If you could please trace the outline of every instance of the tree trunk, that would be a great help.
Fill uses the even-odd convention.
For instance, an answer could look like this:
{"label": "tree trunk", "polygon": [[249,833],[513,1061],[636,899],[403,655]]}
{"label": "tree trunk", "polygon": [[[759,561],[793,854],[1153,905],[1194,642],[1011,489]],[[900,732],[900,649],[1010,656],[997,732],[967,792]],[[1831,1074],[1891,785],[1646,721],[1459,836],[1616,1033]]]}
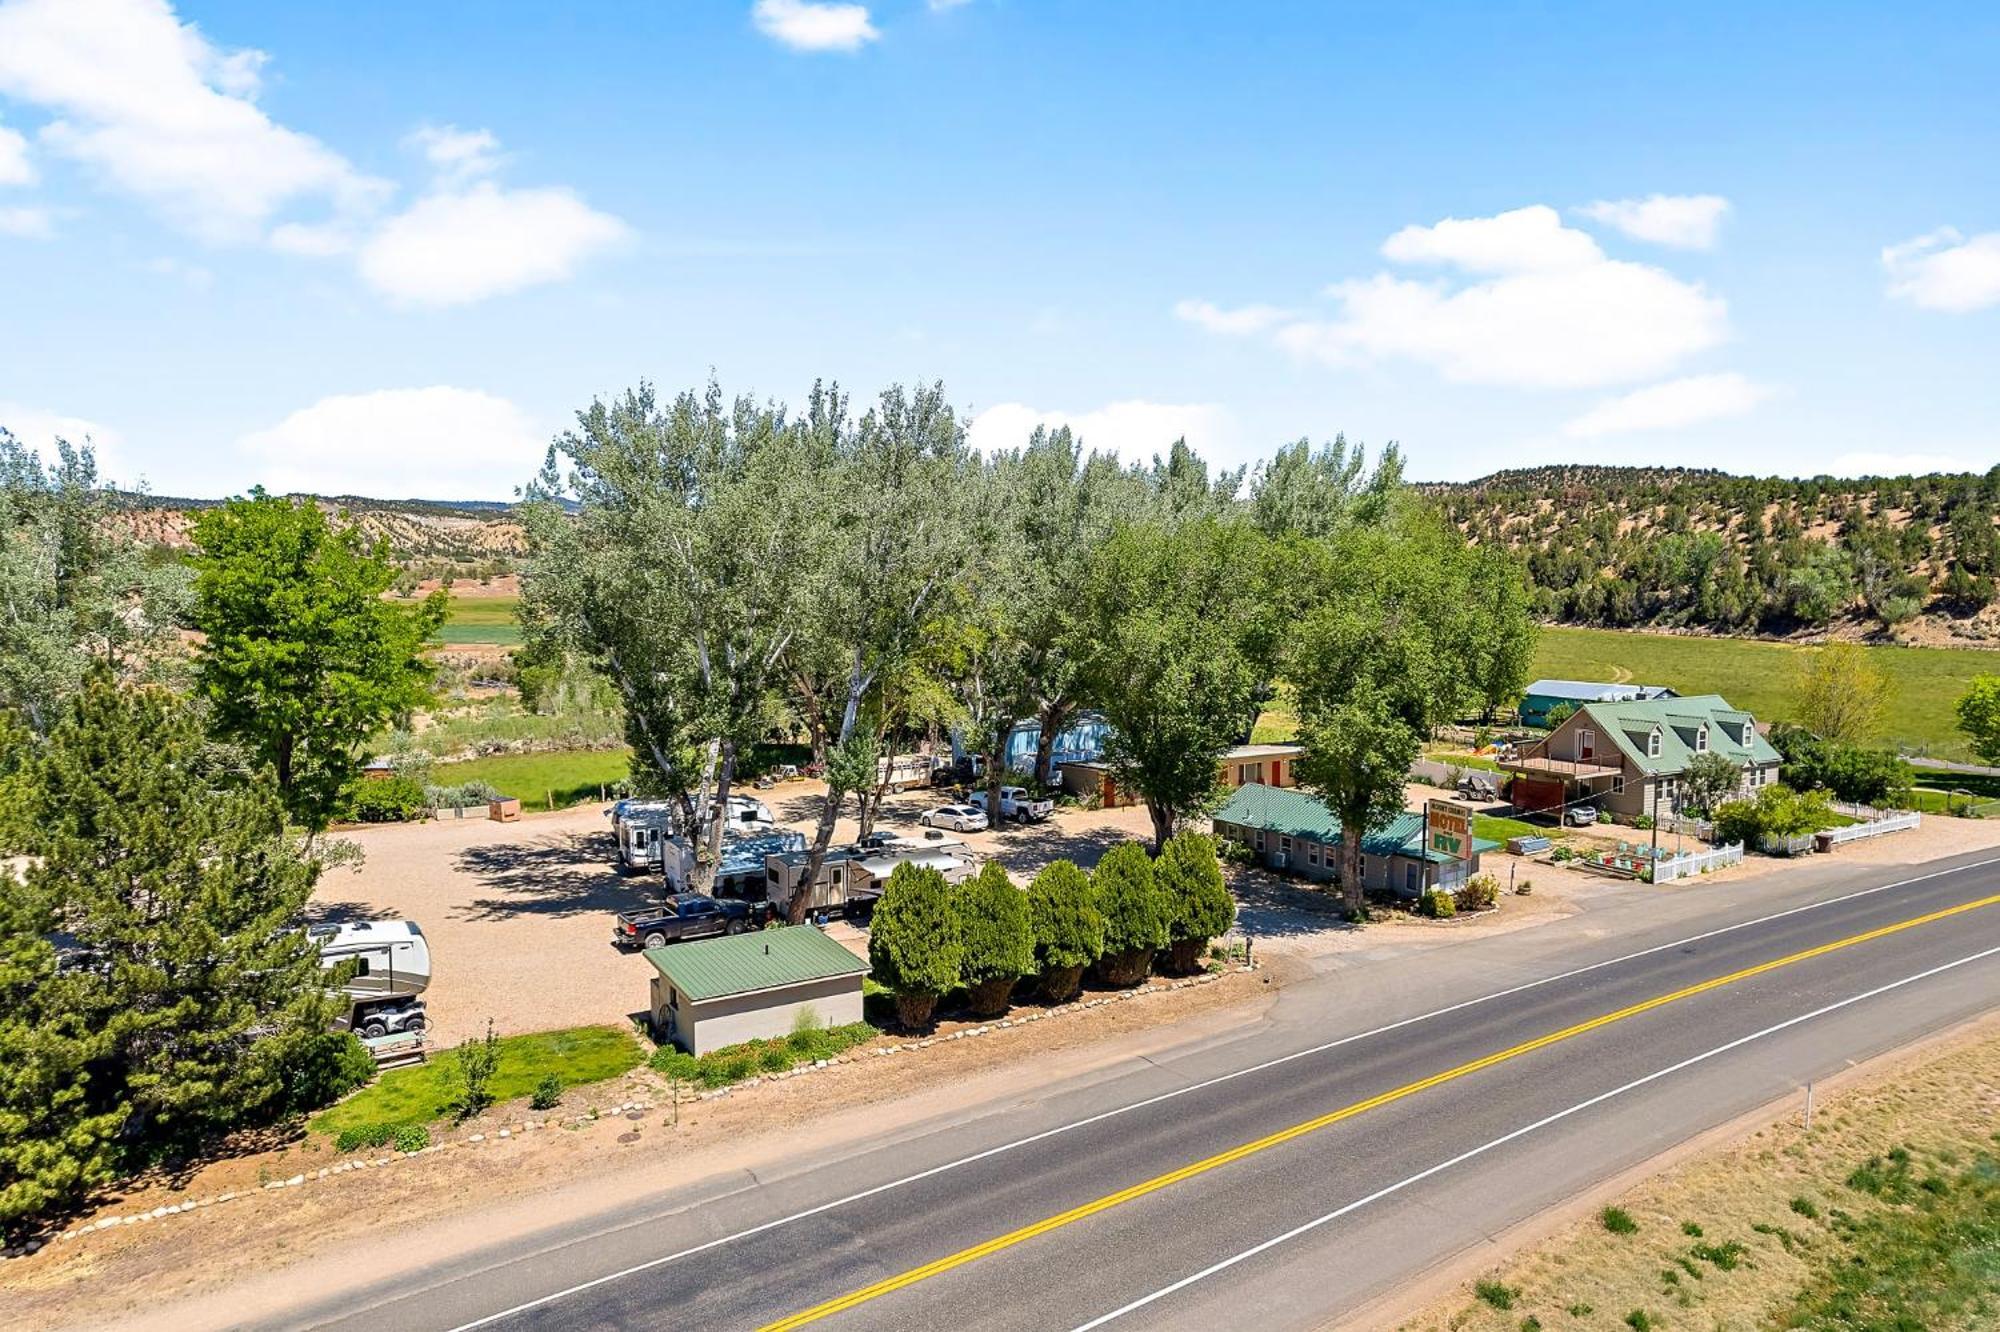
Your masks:
{"label": "tree trunk", "polygon": [[709,807],[712,816],[701,841],[706,844],[706,854],[697,859],[692,878],[694,890],[705,895],[711,894],[721,852],[727,818],[727,802],[732,791],[736,758],[736,745],[734,739],[725,739],[718,743],[718,762],[713,803]]}
{"label": "tree trunk", "polygon": [[[800,924],[805,920],[816,880],[821,869],[836,825],[840,805],[846,793],[832,785],[830,781],[803,877],[787,903],[786,916],[789,923]],[[870,681],[864,670],[861,653],[857,647],[850,677],[848,694],[838,735],[830,738],[833,745],[844,744],[853,733],[862,697]]]}
{"label": "tree trunk", "polygon": [[1045,998],[1054,1003],[1066,1003],[1075,998],[1080,991],[1084,968],[1080,966],[1066,967],[1052,967],[1044,970],[1040,979],[1040,989]]}
{"label": "tree trunk", "polygon": [[899,992],[895,996],[898,1024],[907,1031],[918,1032],[928,1030],[932,1025],[934,1013],[939,996],[929,992]]}
{"label": "tree trunk", "polygon": [[1038,785],[1045,788],[1051,785],[1051,776],[1053,749],[1059,732],[1069,718],[1071,710],[1068,700],[1057,700],[1047,703],[1042,709],[1039,717],[1040,729],[1037,744],[1035,767],[1035,778]]}
{"label": "tree trunk", "polygon": [[1358,913],[1363,905],[1361,834],[1357,827],[1344,822],[1341,849],[1341,884],[1343,901],[1350,911]]}
{"label": "tree trunk", "polygon": [[1185,976],[1194,974],[1201,970],[1202,962],[1209,943],[1207,938],[1175,939],[1169,943],[1170,969],[1173,974]]}
{"label": "tree trunk", "polygon": [[1154,831],[1154,843],[1151,854],[1156,858],[1163,853],[1166,844],[1174,835],[1176,819],[1174,811],[1170,808],[1162,806],[1148,797],[1147,804]]}
{"label": "tree trunk", "polygon": [[1000,977],[981,981],[967,987],[968,1009],[973,1016],[979,1018],[991,1018],[1003,1015],[1008,1009],[1017,977]]}
{"label": "tree trunk", "polygon": [[1004,753],[1005,739],[1003,734],[988,750],[985,756],[985,779],[989,825],[997,830],[1003,822],[1000,794],[1002,782],[1002,771],[1001,758]]}

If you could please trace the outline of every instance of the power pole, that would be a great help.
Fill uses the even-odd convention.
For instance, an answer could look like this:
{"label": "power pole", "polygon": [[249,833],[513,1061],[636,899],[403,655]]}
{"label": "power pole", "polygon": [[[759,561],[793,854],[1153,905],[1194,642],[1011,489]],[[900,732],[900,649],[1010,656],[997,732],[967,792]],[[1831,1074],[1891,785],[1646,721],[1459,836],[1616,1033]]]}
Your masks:
{"label": "power pole", "polygon": [[1651,863],[1656,865],[1658,857],[1658,813],[1659,783],[1658,778],[1653,778],[1650,788],[1652,816],[1651,823]]}

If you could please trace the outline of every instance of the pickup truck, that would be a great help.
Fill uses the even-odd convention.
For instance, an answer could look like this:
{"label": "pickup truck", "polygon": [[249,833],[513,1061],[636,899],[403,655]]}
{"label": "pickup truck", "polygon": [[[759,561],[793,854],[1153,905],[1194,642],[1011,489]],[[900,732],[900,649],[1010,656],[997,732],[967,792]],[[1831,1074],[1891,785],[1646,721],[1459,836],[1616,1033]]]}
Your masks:
{"label": "pickup truck", "polygon": [[671,895],[661,907],[618,912],[613,932],[613,943],[621,948],[655,948],[676,941],[739,933],[762,926],[770,917],[770,904],[717,899],[699,894],[685,893]]}
{"label": "pickup truck", "polygon": [[[1000,818],[1024,823],[1041,822],[1052,816],[1055,802],[1045,798],[1039,799],[1032,797],[1025,787],[1004,785],[1000,790]],[[969,803],[992,816],[991,811],[986,810],[987,792],[980,790],[969,796]]]}

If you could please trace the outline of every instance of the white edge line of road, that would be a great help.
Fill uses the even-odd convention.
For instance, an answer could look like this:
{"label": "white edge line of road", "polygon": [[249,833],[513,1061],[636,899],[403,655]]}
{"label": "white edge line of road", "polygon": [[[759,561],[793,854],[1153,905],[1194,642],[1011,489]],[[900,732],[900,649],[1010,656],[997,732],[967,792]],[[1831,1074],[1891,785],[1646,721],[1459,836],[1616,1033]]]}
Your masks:
{"label": "white edge line of road", "polygon": [[[1821,909],[1936,878],[2000,865],[2000,857],[1903,879],[1695,934],[1462,1001],[1149,1097],[981,1151],[589,1280],[459,1325],[449,1332],[469,1332],[623,1279],[956,1170],[1031,1145],[1199,1091],[1433,1019],[1617,965],[1809,911]],[[656,1220],[645,1218],[586,1237],[595,1239]],[[556,1251],[582,1240],[567,1240],[527,1257]],[[480,1275],[486,1268],[454,1279]]]}
{"label": "white edge line of road", "polygon": [[1794,1017],[1713,1048],[1599,1094],[1516,1129],[1268,1239],[1079,1326],[1073,1332],[1090,1332],[1316,1229],[1494,1149],[1612,1099],[1747,1044],[1858,1003],[2000,953],[2000,946],[1940,965]]}

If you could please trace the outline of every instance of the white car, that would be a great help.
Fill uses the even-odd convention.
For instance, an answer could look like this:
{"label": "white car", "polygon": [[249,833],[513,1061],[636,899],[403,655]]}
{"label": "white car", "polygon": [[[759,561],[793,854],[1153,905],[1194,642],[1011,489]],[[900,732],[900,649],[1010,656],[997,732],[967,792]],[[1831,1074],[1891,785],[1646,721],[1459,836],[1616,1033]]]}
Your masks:
{"label": "white car", "polygon": [[990,826],[986,814],[978,808],[967,805],[944,805],[924,812],[917,820],[921,826],[933,828],[946,828],[960,833],[984,831]]}

